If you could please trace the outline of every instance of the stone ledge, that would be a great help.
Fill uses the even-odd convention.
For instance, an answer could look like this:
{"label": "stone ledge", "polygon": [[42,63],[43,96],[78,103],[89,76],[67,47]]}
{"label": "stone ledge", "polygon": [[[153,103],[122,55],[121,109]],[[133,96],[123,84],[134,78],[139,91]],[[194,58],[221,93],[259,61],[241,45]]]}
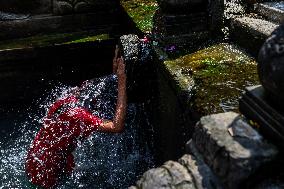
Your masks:
{"label": "stone ledge", "polygon": [[257,56],[258,53],[261,47],[264,42],[278,26],[277,24],[258,18],[254,18],[247,16],[243,16],[245,17],[232,18],[231,21],[230,27],[231,33],[230,31],[231,38],[243,47],[244,47],[250,51],[253,55]]}
{"label": "stone ledge", "polygon": [[276,156],[277,152],[274,146],[267,144],[257,132],[251,128],[248,124],[239,114],[231,112],[226,113],[216,114],[213,115],[202,117],[200,121],[197,125],[192,139],[197,149],[203,156],[206,163],[212,168],[213,172],[217,175],[227,188],[238,188],[239,184],[246,179],[258,169],[263,164],[272,160]]}
{"label": "stone ledge", "polygon": [[263,16],[273,22],[277,22],[275,23],[280,24],[284,21],[284,11],[283,11],[279,9],[275,8],[272,7],[270,2],[266,2],[268,3],[259,3],[255,4],[255,11],[259,14]]}
{"label": "stone ledge", "polygon": [[46,33],[83,30],[87,29],[91,29],[106,28],[108,32],[110,29],[118,25],[117,16],[113,16],[118,13],[114,11],[107,13],[98,13],[80,14],[60,16],[45,15],[41,15],[33,16],[23,20],[4,21],[0,21],[0,29],[1,31],[0,36],[0,40],[5,40],[11,38],[25,37],[35,35],[40,33],[42,34]]}
{"label": "stone ledge", "polygon": [[169,161],[160,167],[152,169],[144,173],[141,179],[136,183],[138,185],[130,187],[130,189],[158,189],[162,188],[169,189],[175,188],[188,189],[222,189],[222,187],[217,179],[213,174],[208,166],[201,160],[189,154],[185,154],[182,158],[178,160],[178,162],[173,161]]}
{"label": "stone ledge", "polygon": [[177,162],[171,161],[169,161],[165,163],[165,164],[158,168],[152,169],[144,173],[144,174],[141,179],[137,182],[137,186],[131,188],[144,189],[157,189],[161,188],[168,189],[174,188],[195,189],[192,176],[188,173],[187,169]]}
{"label": "stone ledge", "polygon": [[265,38],[266,38],[271,35],[271,34],[278,26],[278,25],[268,21],[258,18],[247,17],[245,16],[246,17],[233,18],[231,22],[233,28],[234,27],[240,27],[255,36],[259,36]]}

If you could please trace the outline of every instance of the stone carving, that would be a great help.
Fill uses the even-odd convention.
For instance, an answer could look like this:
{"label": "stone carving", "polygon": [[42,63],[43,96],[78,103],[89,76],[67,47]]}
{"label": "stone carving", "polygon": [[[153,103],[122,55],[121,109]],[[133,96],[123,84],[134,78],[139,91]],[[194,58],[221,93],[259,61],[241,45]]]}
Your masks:
{"label": "stone carving", "polygon": [[283,77],[284,69],[284,62],[283,64],[284,58],[284,25],[282,25],[277,28],[267,40],[264,44],[260,51],[259,55],[259,59],[258,70],[260,80],[262,84],[266,91],[272,98],[269,99],[273,100],[276,104],[284,105],[284,75]]}
{"label": "stone carving", "polygon": [[101,0],[54,0],[53,5],[53,13],[57,15],[71,14],[76,13],[82,13],[99,11],[104,10],[108,10],[114,8],[117,4],[116,5],[117,0],[107,0],[109,1]]}
{"label": "stone carving", "polygon": [[51,0],[9,0],[0,0],[0,11],[4,12],[13,13],[19,13],[23,14],[27,13],[32,14],[41,14],[50,13],[51,11]]}

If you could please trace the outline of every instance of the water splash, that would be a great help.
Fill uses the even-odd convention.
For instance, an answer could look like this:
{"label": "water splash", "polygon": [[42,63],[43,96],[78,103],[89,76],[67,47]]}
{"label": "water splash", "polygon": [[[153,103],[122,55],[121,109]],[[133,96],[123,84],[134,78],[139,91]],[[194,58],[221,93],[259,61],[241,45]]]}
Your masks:
{"label": "water splash", "polygon": [[224,15],[225,19],[231,19],[231,18],[245,14],[245,8],[243,4],[242,0],[226,0],[224,1],[225,5]]}
{"label": "water splash", "polygon": [[[150,150],[149,136],[145,136],[145,128],[150,127],[143,105],[139,104],[128,104],[125,133],[119,134],[94,133],[85,141],[79,142],[78,146],[74,152],[76,166],[71,176],[62,179],[56,188],[60,189],[75,188],[125,188],[131,185],[146,170],[154,166],[153,161],[153,157]],[[25,121],[20,120],[15,124],[18,129],[14,131],[7,140],[1,140],[0,154],[1,158],[0,163],[0,188],[30,188],[34,187],[29,183],[24,169],[27,152],[31,143],[42,124],[43,118],[47,111],[49,106],[57,99],[66,97],[74,88],[62,85],[58,85],[40,105],[40,109],[27,114]],[[117,78],[112,76],[93,80],[84,84],[88,85],[80,97],[83,106],[89,106],[90,104],[87,100],[90,95],[94,96],[96,100],[93,113],[101,117],[111,119],[114,115],[114,111],[117,94]]]}

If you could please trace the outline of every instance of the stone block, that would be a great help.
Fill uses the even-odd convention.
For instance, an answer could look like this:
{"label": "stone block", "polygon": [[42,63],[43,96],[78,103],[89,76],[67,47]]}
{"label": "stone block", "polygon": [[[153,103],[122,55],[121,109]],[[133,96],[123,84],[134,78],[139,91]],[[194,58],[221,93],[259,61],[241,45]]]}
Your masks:
{"label": "stone block", "polygon": [[264,20],[260,18],[257,18],[245,16],[246,17],[241,17],[233,18],[231,19],[230,28],[230,35],[231,39],[243,47],[249,50],[250,53],[256,56],[257,56],[261,47],[265,41],[278,26],[278,25],[269,21]]}
{"label": "stone block", "polygon": [[215,176],[210,169],[204,162],[200,157],[195,157],[194,155],[186,154],[176,162],[174,161],[169,161],[160,167],[152,169],[144,173],[141,179],[138,181],[136,186],[129,187],[132,189],[158,189],[162,188],[169,189],[175,188],[182,189],[222,189],[223,187],[220,181]]}
{"label": "stone block", "polygon": [[[179,158],[179,163],[185,167],[186,167],[188,171],[191,175],[194,181],[195,185],[197,189],[222,189],[223,187],[217,177],[216,177],[208,166],[200,157],[197,157],[192,155],[186,154],[180,160]],[[194,144],[190,143],[192,144],[188,144],[188,145],[193,146]]]}
{"label": "stone block", "polygon": [[136,187],[140,189],[161,189],[159,188],[168,189],[176,188],[181,189],[194,189],[196,188],[194,184],[192,176],[188,173],[187,169],[179,163],[177,162],[172,161],[168,161],[163,165],[161,167],[152,169],[144,173],[141,179],[137,182],[137,186]]}
{"label": "stone block", "polygon": [[284,3],[283,1],[279,2],[271,2],[259,3],[255,4],[255,11],[259,14],[273,22],[280,24],[283,23],[284,19],[284,11],[283,7]]}
{"label": "stone block", "polygon": [[265,142],[261,136],[253,129],[248,124],[239,114],[231,112],[216,114],[203,117],[201,119],[196,126],[192,139],[197,149],[202,155],[206,163],[210,166],[213,171],[220,179],[227,188],[238,188],[239,184],[255,172],[263,164],[272,160],[277,155],[277,151],[275,147]]}

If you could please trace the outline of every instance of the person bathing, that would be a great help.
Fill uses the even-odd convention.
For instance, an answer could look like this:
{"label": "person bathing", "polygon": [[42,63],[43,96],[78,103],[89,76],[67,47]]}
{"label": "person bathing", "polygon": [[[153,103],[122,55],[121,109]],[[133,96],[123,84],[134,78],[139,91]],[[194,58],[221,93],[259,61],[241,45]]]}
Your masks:
{"label": "person bathing", "polygon": [[126,89],[126,81],[127,77],[125,73],[125,65],[122,57],[118,57],[119,51],[118,46],[115,51],[115,55],[113,61],[113,72],[117,75],[118,83],[118,95],[115,113],[113,120],[104,120],[92,114],[91,110],[85,107],[80,104],[80,94],[84,87],[78,88],[65,98],[57,100],[54,104],[52,104],[44,120],[43,126],[36,135],[34,140],[28,152],[25,167],[27,175],[32,184],[45,188],[54,188],[61,176],[70,174],[75,166],[74,159],[72,152],[76,149],[77,141],[80,140],[85,139],[95,131],[113,133],[118,133],[123,132],[126,113],[127,100]]}

